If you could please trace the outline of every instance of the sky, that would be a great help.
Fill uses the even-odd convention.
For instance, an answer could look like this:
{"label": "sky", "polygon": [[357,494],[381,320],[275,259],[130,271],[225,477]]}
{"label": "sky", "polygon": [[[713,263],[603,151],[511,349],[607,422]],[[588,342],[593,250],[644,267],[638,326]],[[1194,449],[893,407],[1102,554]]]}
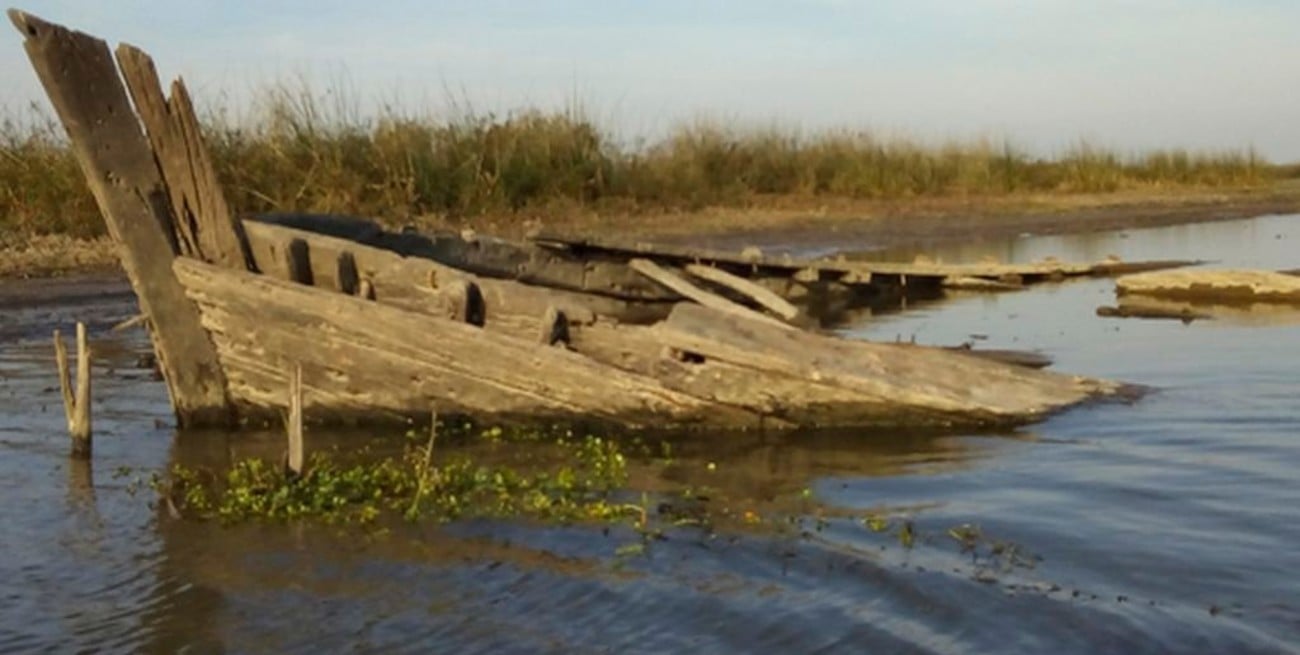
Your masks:
{"label": "sky", "polygon": [[[1234,149],[1251,147],[1275,162],[1300,160],[1300,0],[430,0],[295,0],[248,2],[241,0],[25,0],[23,10],[116,41],[130,42],[153,54],[164,77],[182,73],[198,103],[241,109],[256,101],[259,87],[273,80],[306,79],[317,89],[339,89],[365,113],[381,105],[437,114],[465,110],[503,114],[526,107],[557,108],[576,105],[627,142],[654,138],[682,121],[705,119],[754,126],[777,125],[811,132],[829,128],[861,129],[937,142],[950,139],[1001,138],[1032,152],[1050,156],[1083,141],[1128,152],[1155,148]],[[0,30],[0,105],[17,110],[45,99],[21,50],[18,32]]]}

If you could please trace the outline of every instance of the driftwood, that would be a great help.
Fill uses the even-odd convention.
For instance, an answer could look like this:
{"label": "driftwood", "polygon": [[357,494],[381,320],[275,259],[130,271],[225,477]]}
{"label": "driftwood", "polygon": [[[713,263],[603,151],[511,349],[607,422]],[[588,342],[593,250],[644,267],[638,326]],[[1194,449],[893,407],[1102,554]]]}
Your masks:
{"label": "driftwood", "polygon": [[54,331],[54,342],[60,387],[68,429],[72,442],[71,454],[74,458],[89,459],[92,453],[93,440],[91,413],[91,350],[87,341],[86,326],[78,321],[76,329],[77,363],[75,391],[72,385],[69,369],[68,353],[61,334],[58,330]]}
{"label": "driftwood", "polygon": [[152,151],[140,128],[107,46],[102,40],[52,24],[17,10],[9,10],[9,17],[24,37],[25,49],[70,139],[70,144],[114,240],[120,244],[121,261],[144,313],[150,317],[151,333],[179,424],[224,424],[228,418],[222,370],[196,312],[170,270],[174,251],[170,203]]}

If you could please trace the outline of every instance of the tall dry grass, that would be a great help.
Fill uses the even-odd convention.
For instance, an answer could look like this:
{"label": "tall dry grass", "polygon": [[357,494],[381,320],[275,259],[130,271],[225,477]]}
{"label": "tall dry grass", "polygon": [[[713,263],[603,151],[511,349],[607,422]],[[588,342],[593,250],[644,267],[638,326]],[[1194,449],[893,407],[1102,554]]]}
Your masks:
{"label": "tall dry grass", "polygon": [[[490,214],[506,216],[573,210],[630,211],[757,205],[776,197],[894,199],[974,194],[999,195],[1020,192],[1104,192],[1147,187],[1241,187],[1266,184],[1283,172],[1248,149],[1213,152],[1174,150],[1127,154],[1082,143],[1051,158],[1036,157],[1006,142],[987,139],[933,144],[906,138],[884,138],[866,131],[832,130],[805,134],[798,129],[738,127],[705,120],[681,124],[655,143],[627,147],[579,110],[552,112],[528,110],[502,116],[461,111],[446,119],[388,111],[370,119],[333,93],[319,94],[304,85],[286,84],[267,89],[246,115],[234,119],[226,108],[205,113],[206,139],[233,206],[241,213],[290,210],[350,213],[402,221],[431,216],[453,218]],[[57,124],[34,109],[0,121],[0,235],[65,234],[92,237],[103,225]]]}

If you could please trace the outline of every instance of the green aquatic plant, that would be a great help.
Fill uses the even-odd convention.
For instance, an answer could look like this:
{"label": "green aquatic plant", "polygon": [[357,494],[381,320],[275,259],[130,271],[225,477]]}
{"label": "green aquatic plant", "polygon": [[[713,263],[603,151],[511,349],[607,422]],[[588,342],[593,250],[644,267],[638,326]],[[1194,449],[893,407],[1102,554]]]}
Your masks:
{"label": "green aquatic plant", "polygon": [[644,506],[622,502],[614,495],[627,484],[627,461],[616,441],[589,436],[581,438],[562,437],[551,444],[555,463],[524,466],[503,462],[478,462],[464,454],[455,454],[440,462],[433,461],[433,439],[423,448],[408,448],[403,455],[349,463],[336,453],[314,453],[300,476],[261,459],[244,459],[223,472],[177,465],[153,482],[165,505],[181,517],[229,522],[315,519],[330,522],[372,522],[385,516],[442,521],[465,517],[518,517],[557,521],[630,521],[643,527],[647,521]]}

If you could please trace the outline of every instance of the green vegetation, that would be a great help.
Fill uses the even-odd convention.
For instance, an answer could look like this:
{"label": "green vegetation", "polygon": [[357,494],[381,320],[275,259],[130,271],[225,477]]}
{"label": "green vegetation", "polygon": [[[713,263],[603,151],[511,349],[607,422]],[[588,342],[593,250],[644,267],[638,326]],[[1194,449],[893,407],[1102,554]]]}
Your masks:
{"label": "green vegetation", "polygon": [[[760,207],[781,199],[895,199],[1032,192],[1092,192],[1189,186],[1234,187],[1261,185],[1284,171],[1263,161],[1250,150],[1202,153],[1173,150],[1129,155],[1081,144],[1051,159],[1037,158],[1007,143],[985,140],[937,145],[845,129],[812,133],[780,128],[739,128],[709,121],[681,125],[657,142],[629,147],[577,110],[549,113],[531,110],[504,116],[465,114],[448,119],[390,113],[367,119],[335,94],[316,94],[309,88],[284,85],[263,91],[261,103],[236,121],[225,110],[207,112],[205,129],[213,156],[234,207],[240,212],[289,211],[343,212],[420,223],[491,214],[498,217],[553,216],[579,211],[626,213],[699,209],[710,206]],[[103,229],[91,198],[55,121],[35,110],[0,121],[0,235],[18,236],[50,233],[92,237]]]}
{"label": "green vegetation", "polygon": [[612,495],[627,483],[626,459],[615,442],[591,436],[580,439],[562,436],[546,444],[546,458],[552,465],[535,462],[526,465],[499,461],[478,461],[462,453],[434,462],[432,445],[408,448],[401,457],[367,457],[365,452],[346,463],[339,454],[315,453],[300,476],[260,459],[241,460],[223,473],[178,465],[152,482],[167,507],[183,518],[229,522],[303,520],[350,523],[371,523],[383,517],[444,521],[469,517],[511,517],[563,522],[582,521],[612,521],[627,518],[644,519],[643,507],[615,501]]}

